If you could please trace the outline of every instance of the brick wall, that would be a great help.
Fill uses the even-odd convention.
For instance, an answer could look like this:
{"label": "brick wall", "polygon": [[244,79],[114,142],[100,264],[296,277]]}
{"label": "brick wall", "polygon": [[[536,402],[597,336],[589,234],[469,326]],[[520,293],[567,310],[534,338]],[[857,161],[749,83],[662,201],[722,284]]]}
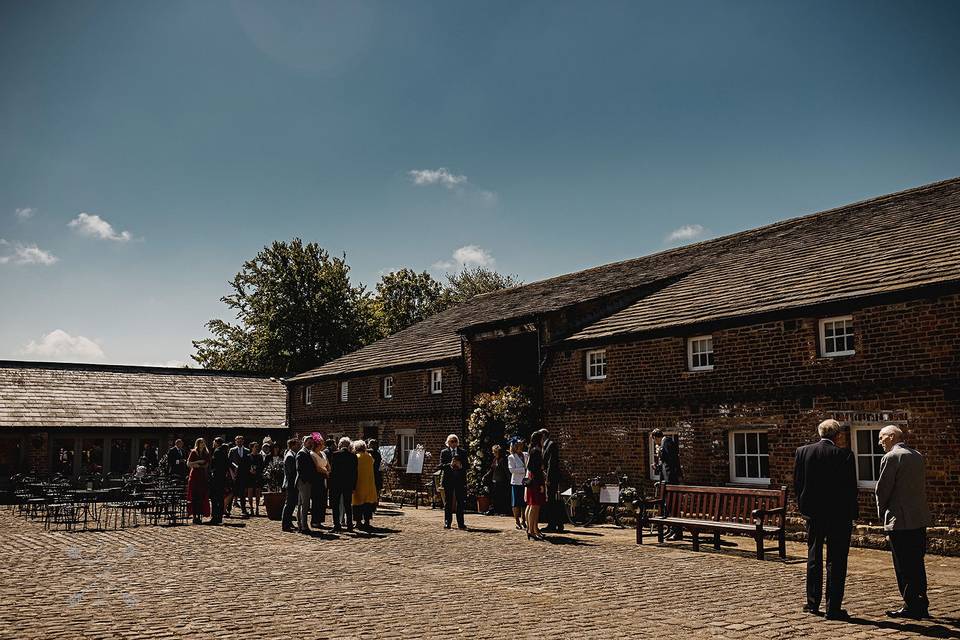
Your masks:
{"label": "brick wall", "polygon": [[[324,379],[290,385],[290,423],[292,432],[301,435],[316,431],[325,434],[340,434],[355,438],[363,436],[365,427],[375,432],[382,446],[396,444],[396,430],[415,429],[416,444],[422,444],[434,456],[426,461],[424,475],[434,470],[438,456],[448,434],[455,433],[462,437],[463,403],[463,377],[459,366],[452,363],[436,367],[349,378]],[[443,393],[437,394],[430,393],[430,372],[434,368],[442,369]],[[392,398],[383,398],[383,379],[388,375],[393,377]],[[340,400],[340,383],[345,380],[349,383],[346,402]],[[305,404],[305,386],[311,386],[311,405]]]}
{"label": "brick wall", "polygon": [[[649,431],[656,427],[679,431],[686,482],[718,484],[730,482],[730,432],[753,426],[767,432],[771,483],[792,485],[793,454],[797,446],[816,440],[815,427],[825,417],[835,417],[855,427],[899,421],[905,426],[910,444],[927,455],[929,504],[942,524],[960,523],[960,493],[951,481],[960,471],[960,411],[957,373],[960,362],[960,295],[947,295],[938,298],[847,310],[854,318],[856,355],[831,358],[820,357],[818,317],[803,317],[712,331],[715,365],[712,371],[688,372],[685,336],[660,337],[607,345],[607,379],[589,382],[585,374],[585,349],[552,352],[545,373],[545,423],[561,441],[572,477],[578,481],[597,473],[620,470],[649,484]],[[871,490],[862,490],[862,513],[865,521],[876,520]]]}

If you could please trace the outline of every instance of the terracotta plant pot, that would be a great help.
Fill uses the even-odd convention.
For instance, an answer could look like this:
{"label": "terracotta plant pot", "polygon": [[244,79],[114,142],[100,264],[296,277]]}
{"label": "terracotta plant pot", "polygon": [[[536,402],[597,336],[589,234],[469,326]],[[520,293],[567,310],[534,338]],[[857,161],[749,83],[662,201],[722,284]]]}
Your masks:
{"label": "terracotta plant pot", "polygon": [[490,507],[491,502],[489,496],[477,496],[477,511],[480,513],[486,512]]}
{"label": "terracotta plant pot", "polygon": [[282,492],[265,492],[262,494],[267,513],[268,519],[278,521],[282,519],[282,513],[286,495]]}

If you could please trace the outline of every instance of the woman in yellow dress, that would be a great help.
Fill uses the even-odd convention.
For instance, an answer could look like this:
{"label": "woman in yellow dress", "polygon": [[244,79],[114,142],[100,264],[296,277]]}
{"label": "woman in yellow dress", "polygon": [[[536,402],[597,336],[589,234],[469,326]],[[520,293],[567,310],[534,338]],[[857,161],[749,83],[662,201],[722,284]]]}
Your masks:
{"label": "woman in yellow dress", "polygon": [[373,457],[367,451],[366,443],[362,440],[358,440],[353,443],[353,450],[358,459],[357,474],[357,480],[352,499],[353,506],[359,513],[358,518],[360,522],[357,527],[369,530],[371,518],[378,502],[378,498],[375,481]]}

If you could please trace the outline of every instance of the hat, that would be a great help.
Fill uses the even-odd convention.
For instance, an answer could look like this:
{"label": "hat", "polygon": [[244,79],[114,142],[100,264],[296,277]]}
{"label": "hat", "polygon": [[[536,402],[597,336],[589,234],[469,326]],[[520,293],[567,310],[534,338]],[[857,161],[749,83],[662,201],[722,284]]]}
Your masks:
{"label": "hat", "polygon": [[265,446],[270,446],[274,443],[273,442],[270,436],[267,436],[263,438],[262,444]]}

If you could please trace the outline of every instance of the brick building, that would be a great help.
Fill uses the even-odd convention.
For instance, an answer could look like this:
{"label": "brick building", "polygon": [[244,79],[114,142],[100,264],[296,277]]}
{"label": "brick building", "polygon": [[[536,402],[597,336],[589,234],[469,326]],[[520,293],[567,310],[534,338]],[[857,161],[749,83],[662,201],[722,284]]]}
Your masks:
{"label": "brick building", "polygon": [[732,235],[481,296],[323,366],[287,380],[291,428],[399,440],[405,449],[419,442],[436,453],[448,432],[463,433],[475,393],[520,383],[533,391],[539,421],[557,436],[572,480],[619,469],[640,485],[651,482],[649,432],[656,427],[679,434],[686,482],[714,484],[791,485],[794,448],[815,439],[815,424],[830,416],[845,425],[844,444],[856,453],[865,521],[872,520],[872,489],[881,456],[876,433],[884,424],[900,424],[927,458],[929,504],[940,524],[960,524],[960,409],[960,179],[953,179]]}
{"label": "brick building", "polygon": [[261,375],[199,369],[7,361],[0,361],[0,482],[19,472],[61,472],[70,475],[98,472],[121,474],[132,471],[148,442],[162,456],[178,436],[191,446],[196,437],[205,437],[245,435],[248,440],[268,435],[282,442],[286,439],[286,391],[279,381]]}

